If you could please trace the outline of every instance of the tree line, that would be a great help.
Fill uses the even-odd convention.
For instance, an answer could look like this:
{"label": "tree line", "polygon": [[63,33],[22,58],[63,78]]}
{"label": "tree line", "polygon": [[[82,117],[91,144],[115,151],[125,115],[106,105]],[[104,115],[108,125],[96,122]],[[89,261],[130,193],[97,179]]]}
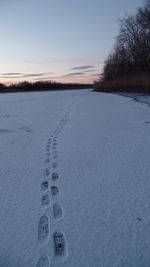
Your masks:
{"label": "tree line", "polygon": [[91,85],[89,84],[70,83],[62,83],[50,81],[41,81],[33,83],[25,81],[20,83],[12,84],[8,85],[8,86],[4,84],[0,84],[0,93],[15,92],[20,92],[45,91],[66,90],[81,89],[83,89],[91,88]]}
{"label": "tree line", "polygon": [[[132,77],[132,85],[133,83],[133,77],[137,78],[140,74],[141,79],[145,79],[145,74],[150,87],[150,79],[147,78],[150,76],[150,0],[147,0],[142,7],[138,8],[136,14],[131,16],[132,15],[127,15],[122,19],[119,20],[119,32],[116,38],[115,44],[113,49],[104,64],[103,74],[103,78],[99,81],[97,85],[107,85],[107,81],[110,86],[114,82],[119,80],[120,85],[121,87],[121,79],[129,77],[131,81],[131,75]],[[129,86],[129,80],[128,83]]]}

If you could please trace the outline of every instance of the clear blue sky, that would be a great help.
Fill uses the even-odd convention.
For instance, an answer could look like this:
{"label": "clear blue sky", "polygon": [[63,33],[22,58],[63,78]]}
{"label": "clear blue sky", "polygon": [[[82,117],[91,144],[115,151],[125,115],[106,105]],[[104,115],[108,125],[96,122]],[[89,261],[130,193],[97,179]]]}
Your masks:
{"label": "clear blue sky", "polygon": [[143,0],[51,0],[0,0],[0,31],[1,35],[0,42],[0,82],[13,82],[27,80],[32,81],[52,79],[57,81],[70,82],[91,82],[97,78],[97,74],[102,71],[103,63],[114,44],[114,38],[117,34],[118,30],[118,25],[117,20],[127,14],[134,14],[137,8],[143,4]]}

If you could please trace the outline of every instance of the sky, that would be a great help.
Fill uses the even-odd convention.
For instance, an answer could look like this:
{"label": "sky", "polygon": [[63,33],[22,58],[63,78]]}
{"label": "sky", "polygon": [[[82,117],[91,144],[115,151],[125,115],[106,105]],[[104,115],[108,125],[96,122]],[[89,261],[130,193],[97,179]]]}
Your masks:
{"label": "sky", "polygon": [[53,80],[59,82],[70,82],[91,83],[98,79],[100,73],[102,73],[104,62],[111,50],[115,41],[115,37],[118,32],[118,19],[128,14],[134,14],[137,8],[143,4],[143,0],[52,0],[0,0],[0,83],[11,83],[23,81],[29,81],[34,82],[44,80],[44,81]]}

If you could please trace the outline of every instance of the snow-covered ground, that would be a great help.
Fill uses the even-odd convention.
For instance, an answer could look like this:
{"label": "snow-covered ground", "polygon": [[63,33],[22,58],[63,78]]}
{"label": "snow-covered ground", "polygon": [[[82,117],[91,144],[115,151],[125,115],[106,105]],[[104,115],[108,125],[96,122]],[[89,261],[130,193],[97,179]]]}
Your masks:
{"label": "snow-covered ground", "polygon": [[0,267],[85,267],[150,267],[150,108],[144,104],[137,103],[128,98],[120,96],[93,92],[89,90],[75,91],[7,94],[0,96]]}
{"label": "snow-covered ground", "polygon": [[150,107],[150,94],[145,95],[147,94],[137,93],[126,93],[120,92],[122,93],[117,93],[117,94],[127,97],[131,98],[135,101],[146,104],[147,105]]}

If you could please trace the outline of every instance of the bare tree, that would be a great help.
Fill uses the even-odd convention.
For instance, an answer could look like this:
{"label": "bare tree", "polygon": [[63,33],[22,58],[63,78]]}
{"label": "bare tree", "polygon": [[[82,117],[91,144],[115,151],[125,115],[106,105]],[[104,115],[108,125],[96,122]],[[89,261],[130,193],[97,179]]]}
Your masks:
{"label": "bare tree", "polygon": [[114,48],[112,52],[108,57],[109,58],[105,61],[104,70],[104,80],[113,80],[117,77],[127,75],[130,73],[146,72],[150,73],[150,0],[147,0],[144,6],[139,8],[135,16],[129,16],[129,15],[125,17],[119,21],[120,25],[119,32],[118,36],[116,38],[116,42]]}

